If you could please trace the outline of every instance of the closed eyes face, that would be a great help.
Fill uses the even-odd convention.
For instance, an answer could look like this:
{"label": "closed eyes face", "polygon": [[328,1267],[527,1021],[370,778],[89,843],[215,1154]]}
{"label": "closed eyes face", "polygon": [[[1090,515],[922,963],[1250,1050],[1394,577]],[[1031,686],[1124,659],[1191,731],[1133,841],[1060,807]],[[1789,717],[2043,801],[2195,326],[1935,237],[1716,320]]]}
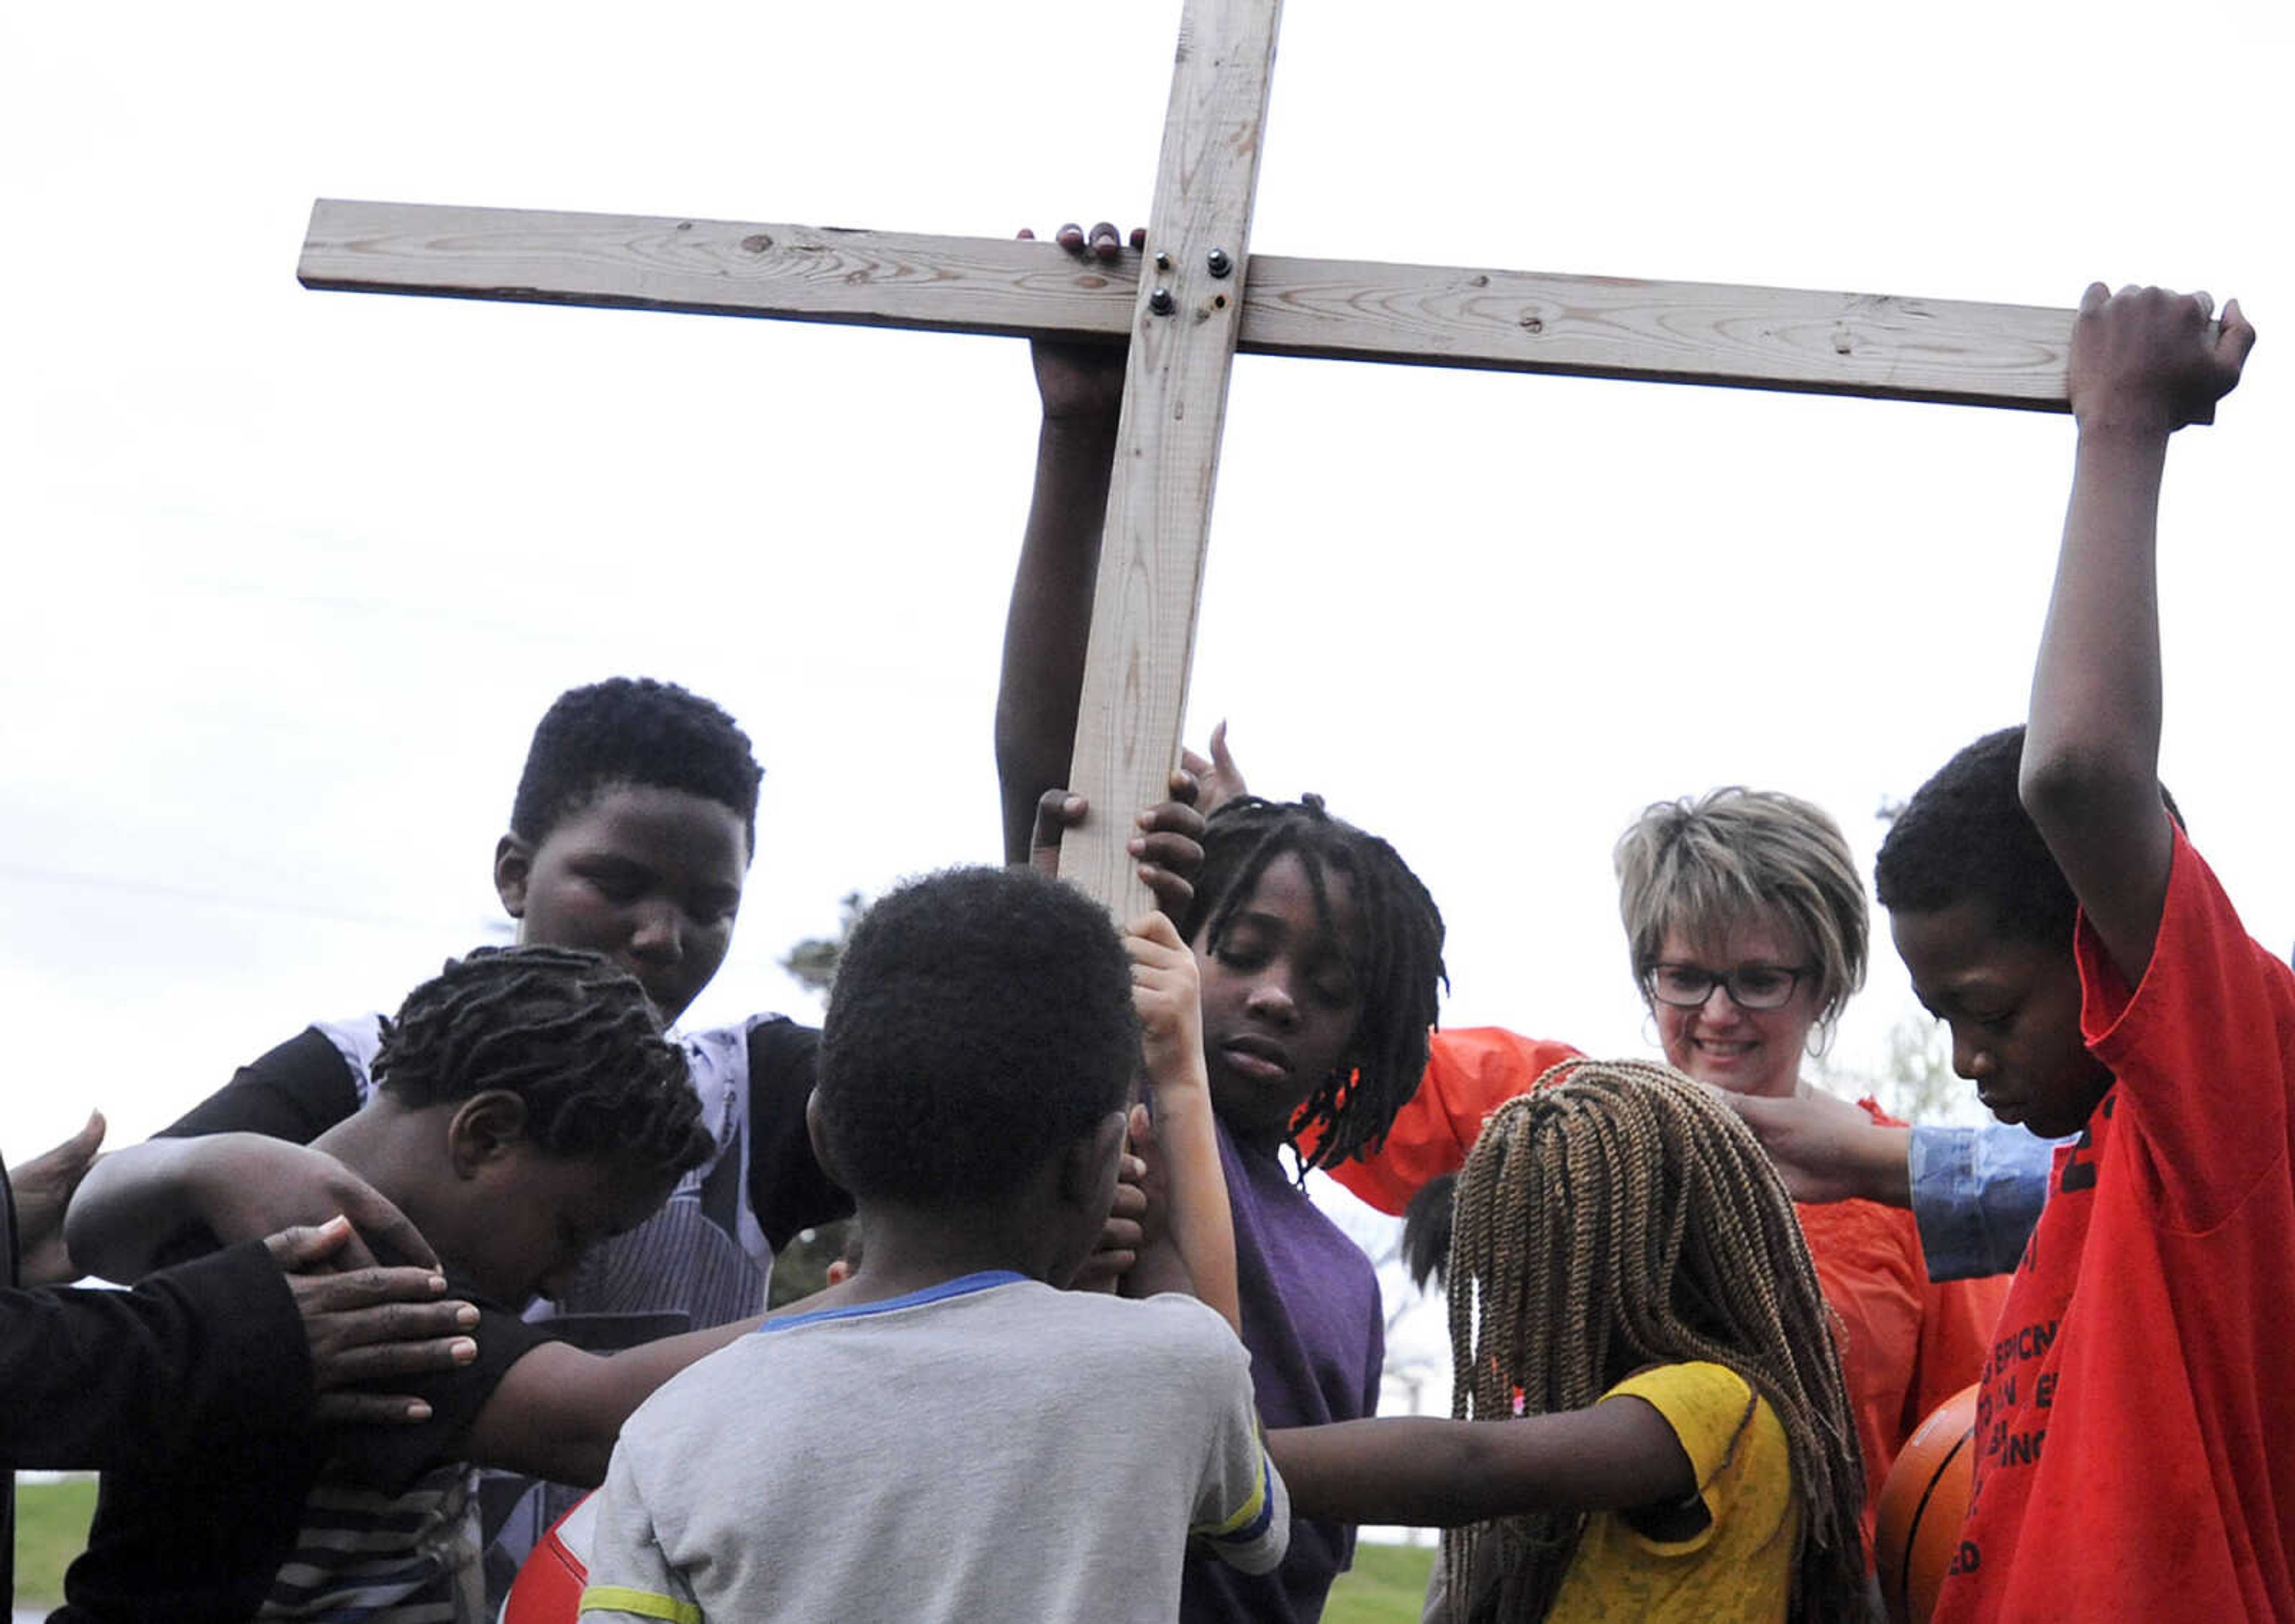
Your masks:
{"label": "closed eyes face", "polygon": [[601,789],[589,803],[564,817],[536,846],[506,835],[498,847],[494,877],[505,908],[519,923],[520,943],[586,949],[611,957],[637,977],[667,1024],[680,1016],[718,970],[729,949],[747,868],[747,841],[742,820],[731,807],[698,795],[655,786],[625,785]]}
{"label": "closed eyes face", "polygon": [[1955,1073],[1976,1084],[1980,1100],[2002,1122],[2021,1123],[2045,1138],[2079,1131],[2111,1081],[2111,1073],[2085,1046],[2080,1027],[2081,990],[2070,942],[2059,950],[2004,935],[1989,906],[1972,899],[1934,910],[1893,913],[1891,932],[1923,1006],[1946,1024],[1951,1033]]}
{"label": "closed eyes face", "polygon": [[1199,966],[1206,1064],[1215,1110],[1233,1130],[1264,1144],[1283,1140],[1297,1111],[1342,1062],[1352,1044],[1362,1009],[1362,993],[1350,946],[1360,926],[1351,888],[1341,874],[1324,875],[1327,910],[1319,907],[1302,859],[1286,852],[1268,865],[1253,893],[1226,921],[1215,943],[1201,933],[1193,946]]}
{"label": "closed eyes face", "polygon": [[582,1259],[601,1241],[628,1231],[661,1207],[674,1181],[611,1155],[556,1155],[528,1143],[513,1146],[459,1187],[460,1205],[438,1245],[445,1261],[470,1288],[515,1310],[538,1294],[554,1298],[562,1293]]}

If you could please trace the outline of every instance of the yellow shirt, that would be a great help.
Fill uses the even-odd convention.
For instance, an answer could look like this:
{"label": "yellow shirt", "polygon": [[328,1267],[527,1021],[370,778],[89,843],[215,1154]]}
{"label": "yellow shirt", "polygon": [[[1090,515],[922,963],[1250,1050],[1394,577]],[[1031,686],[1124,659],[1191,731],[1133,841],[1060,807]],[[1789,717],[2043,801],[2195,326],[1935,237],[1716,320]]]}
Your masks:
{"label": "yellow shirt", "polygon": [[1692,1362],[1651,1368],[1618,1383],[1604,1398],[1629,1394],[1651,1404],[1670,1424],[1688,1457],[1711,1520],[1704,1530],[1686,1540],[1667,1543],[1646,1537],[1613,1514],[1591,1516],[1549,1613],[1548,1624],[1604,1624],[1613,1620],[1660,1624],[1777,1624],[1786,1617],[1800,1521],[1785,1429],[1766,1400],[1758,1400],[1744,1378],[1719,1364]]}

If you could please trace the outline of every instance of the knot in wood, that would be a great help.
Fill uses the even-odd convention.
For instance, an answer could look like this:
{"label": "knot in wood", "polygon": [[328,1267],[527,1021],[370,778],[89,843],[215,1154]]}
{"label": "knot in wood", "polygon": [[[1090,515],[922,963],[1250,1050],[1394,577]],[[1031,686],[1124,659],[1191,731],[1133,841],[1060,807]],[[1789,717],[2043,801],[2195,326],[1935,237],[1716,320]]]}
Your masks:
{"label": "knot in wood", "polygon": [[754,254],[761,254],[773,248],[773,241],[768,233],[756,233],[741,239],[739,246],[743,250]]}

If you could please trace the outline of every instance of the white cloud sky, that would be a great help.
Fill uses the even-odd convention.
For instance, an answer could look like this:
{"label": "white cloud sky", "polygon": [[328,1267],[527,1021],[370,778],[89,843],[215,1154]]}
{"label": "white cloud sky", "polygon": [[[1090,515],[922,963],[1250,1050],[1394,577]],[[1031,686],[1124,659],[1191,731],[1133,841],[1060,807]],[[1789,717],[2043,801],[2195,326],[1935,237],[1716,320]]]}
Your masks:
{"label": "white cloud sky", "polygon": [[[1002,607],[1028,488],[1035,409],[1024,350],[1012,341],[303,292],[291,274],[311,200],[328,195],[998,234],[1076,216],[1145,216],[1178,6],[902,3],[870,7],[12,7],[0,21],[0,379],[6,795],[0,797],[0,997],[13,1019],[0,1146],[27,1155],[102,1103],[127,1138],[156,1127],[310,1018],[386,1005],[494,917],[486,867],[532,722],[559,689],[619,671],[674,677],[729,706],[769,766],[759,854],[735,956],[697,1015],[803,1005],[772,961],[853,889],[998,850],[989,723]],[[2069,469],[2069,423],[2021,413],[1246,358],[1232,388],[1188,734],[1224,714],[1259,788],[1325,792],[1337,812],[1391,836],[1431,883],[1451,923],[1452,1023],[1503,1023],[1609,1052],[1644,1047],[1614,914],[1609,845],[1644,803],[1730,781],[1792,789],[1830,806],[1869,859],[1881,798],[1907,793],[1963,741],[2021,714]],[[1254,242],[1270,251],[2068,305],[2095,275],[2242,294],[2265,340],[2218,428],[2180,437],[2164,516],[2169,779],[2258,934],[2295,943],[2283,679],[2291,581],[2291,161],[2283,9],[2259,1],[2154,12],[2090,4],[1581,7],[1303,0],[1287,14]],[[1868,1054],[1910,1000],[1886,947],[1842,1055]]]}

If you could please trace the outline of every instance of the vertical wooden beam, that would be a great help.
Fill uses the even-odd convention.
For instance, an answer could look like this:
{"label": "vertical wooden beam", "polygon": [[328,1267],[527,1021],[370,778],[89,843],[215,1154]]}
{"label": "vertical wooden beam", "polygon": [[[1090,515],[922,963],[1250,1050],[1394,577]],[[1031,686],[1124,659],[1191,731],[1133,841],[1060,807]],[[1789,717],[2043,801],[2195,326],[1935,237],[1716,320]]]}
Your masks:
{"label": "vertical wooden beam", "polygon": [[1134,812],[1162,798],[1177,758],[1229,372],[1241,321],[1250,224],[1271,79],[1281,0],[1188,0],[1181,28],[1138,298],[1069,788],[1090,797],[1092,816],[1064,843],[1061,871],[1124,918],[1152,905],[1125,849]]}

